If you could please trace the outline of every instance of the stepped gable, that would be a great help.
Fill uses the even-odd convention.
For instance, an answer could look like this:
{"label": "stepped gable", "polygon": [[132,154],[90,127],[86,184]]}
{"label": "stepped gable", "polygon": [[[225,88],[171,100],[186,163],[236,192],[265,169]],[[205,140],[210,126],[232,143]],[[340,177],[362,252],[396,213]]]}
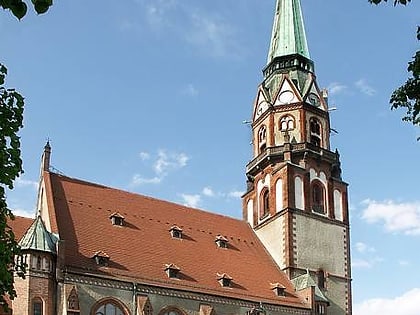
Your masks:
{"label": "stepped gable", "polygon": [[[293,285],[283,272],[276,265],[248,224],[244,221],[191,208],[176,204],[51,173],[45,172],[51,183],[47,192],[53,199],[55,214],[49,214],[56,217],[60,239],[65,242],[65,267],[74,272],[99,274],[150,285],[253,301],[305,308],[309,307],[295,292]],[[276,296],[271,289],[271,283],[281,283],[285,288],[286,296]],[[218,279],[219,274],[227,274],[232,278],[228,287],[224,287]],[[226,248],[217,246],[216,241],[221,235],[228,240]],[[116,224],[112,219],[116,212],[124,219]],[[175,236],[171,231],[174,226],[178,227],[182,233]],[[171,263],[178,268],[177,272],[167,272]],[[98,256],[98,252],[107,254]]]}

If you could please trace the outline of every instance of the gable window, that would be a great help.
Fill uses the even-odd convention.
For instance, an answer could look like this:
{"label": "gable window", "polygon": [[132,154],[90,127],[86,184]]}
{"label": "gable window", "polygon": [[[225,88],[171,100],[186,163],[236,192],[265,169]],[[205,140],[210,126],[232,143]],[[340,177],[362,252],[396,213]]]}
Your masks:
{"label": "gable window", "polygon": [[222,274],[217,274],[217,279],[222,287],[230,287],[232,282],[233,278],[228,275],[229,274],[224,273]]}
{"label": "gable window", "polygon": [[172,238],[182,239],[182,232],[183,230],[179,227],[175,225],[171,227],[170,231]]}
{"label": "gable window", "polygon": [[113,225],[119,226],[123,226],[124,224],[124,216],[117,212],[113,212],[115,213],[111,214],[109,218],[110,218]]}
{"label": "gable window", "polygon": [[270,198],[269,191],[266,187],[261,193],[260,200],[260,219],[262,219],[268,216],[270,211]]}
{"label": "gable window", "polygon": [[166,272],[168,277],[171,278],[178,278],[179,273],[181,269],[177,266],[174,264],[168,264],[166,265],[165,266],[165,272]]}
{"label": "gable window", "polygon": [[317,146],[321,146],[321,125],[319,121],[317,119],[313,118],[310,121],[310,143],[311,143]]}
{"label": "gable window", "polygon": [[33,315],[42,315],[43,313],[43,304],[41,299],[38,298],[33,301]]}
{"label": "gable window", "polygon": [[322,183],[315,181],[312,185],[312,192],[311,190],[312,196],[312,210],[317,213],[324,214],[325,214],[325,190]]}
{"label": "gable window", "polygon": [[266,147],[267,129],[265,125],[264,125],[259,129],[258,136],[258,140],[260,152],[262,152]]}
{"label": "gable window", "polygon": [[279,124],[279,129],[282,131],[289,131],[294,129],[295,127],[295,123],[293,117],[289,115],[288,115],[281,117]]}
{"label": "gable window", "polygon": [[219,235],[217,236],[215,241],[218,247],[221,248],[227,248],[228,246],[228,239],[221,235]]}

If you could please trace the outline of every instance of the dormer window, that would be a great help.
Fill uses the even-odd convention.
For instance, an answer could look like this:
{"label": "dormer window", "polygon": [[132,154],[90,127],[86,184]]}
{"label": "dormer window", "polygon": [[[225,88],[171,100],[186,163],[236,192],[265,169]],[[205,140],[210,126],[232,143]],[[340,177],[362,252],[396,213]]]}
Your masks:
{"label": "dormer window", "polygon": [[96,251],[92,257],[93,258],[94,258],[97,265],[102,266],[108,266],[109,260],[110,258],[108,254],[107,254],[103,251]]}
{"label": "dormer window", "polygon": [[285,296],[285,290],[286,288],[282,285],[279,283],[273,283],[275,284],[271,284],[271,287],[273,291],[276,295],[277,296]]}
{"label": "dormer window", "polygon": [[172,226],[170,230],[169,230],[171,234],[172,238],[182,239],[182,234],[183,230],[179,227],[175,225],[173,226]]}
{"label": "dormer window", "polygon": [[215,240],[216,243],[219,248],[227,248],[228,246],[228,239],[221,235],[218,235]]}
{"label": "dormer window", "polygon": [[178,278],[179,273],[181,269],[177,266],[174,264],[166,264],[165,267],[165,271],[168,277],[171,278]]}
{"label": "dormer window", "polygon": [[228,275],[229,274],[224,273],[222,274],[217,274],[217,279],[218,281],[222,287],[230,287],[232,282],[233,278]]}
{"label": "dormer window", "polygon": [[123,226],[124,224],[124,216],[117,212],[113,212],[115,213],[111,214],[109,218],[110,218],[113,225],[119,226]]}

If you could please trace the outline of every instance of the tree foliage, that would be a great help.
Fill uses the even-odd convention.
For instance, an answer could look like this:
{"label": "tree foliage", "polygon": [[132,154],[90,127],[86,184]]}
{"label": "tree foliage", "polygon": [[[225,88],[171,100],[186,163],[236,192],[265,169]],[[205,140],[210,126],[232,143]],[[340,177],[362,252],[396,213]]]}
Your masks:
{"label": "tree foliage", "polygon": [[[10,10],[14,16],[15,16],[19,19],[23,18],[26,15],[28,6],[27,4],[28,0],[22,1],[24,0],[0,0],[0,6],[1,8]],[[48,11],[49,7],[52,6],[52,0],[31,0],[33,6],[35,10],[38,14],[42,14]]]}
{"label": "tree foliage", "polygon": [[[409,74],[407,81],[393,92],[390,99],[391,109],[396,109],[401,108],[405,110],[406,114],[402,119],[413,124],[413,125],[420,126],[420,49],[414,55],[411,61],[409,61],[407,70]],[[394,0],[394,6],[400,4],[405,5],[412,1],[410,0]],[[387,2],[387,0],[369,0],[370,3],[378,4],[382,2]],[[420,41],[420,26],[417,26],[417,40]],[[419,136],[418,140],[420,140]]]}
{"label": "tree foliage", "polygon": [[5,66],[0,63],[0,167],[0,304],[7,306],[5,299],[6,294],[11,299],[17,296],[14,287],[14,270],[19,276],[23,276],[25,271],[25,265],[21,263],[16,263],[15,258],[20,254],[20,249],[13,233],[7,222],[14,219],[11,210],[7,207],[5,193],[6,187],[12,189],[14,180],[23,172],[20,147],[20,138],[18,133],[23,124],[24,98],[16,90],[5,87],[5,79],[7,74],[7,70]]}

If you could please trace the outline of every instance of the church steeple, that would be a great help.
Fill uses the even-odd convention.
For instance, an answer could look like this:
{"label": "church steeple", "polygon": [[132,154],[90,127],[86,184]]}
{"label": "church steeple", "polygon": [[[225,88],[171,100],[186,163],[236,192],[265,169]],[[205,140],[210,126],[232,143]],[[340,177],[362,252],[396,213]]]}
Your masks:
{"label": "church steeple", "polygon": [[277,0],[276,5],[276,11],[273,25],[272,34],[267,62],[268,65],[274,58],[290,55],[299,54],[308,59],[310,58],[306,37],[301,7],[300,0]]}
{"label": "church steeple", "polygon": [[311,278],[317,285],[321,294],[314,293],[315,313],[325,314],[328,307],[328,315],[351,315],[351,274],[349,240],[349,220],[347,190],[347,184],[342,180],[340,155],[330,149],[330,122],[327,92],[319,88],[315,74],[313,62],[310,58],[303,21],[300,0],[276,0],[275,15],[267,66],[263,70],[264,78],[258,89],[253,108],[252,121],[253,157],[246,167],[247,191],[243,196],[243,210],[244,218],[253,228],[259,238],[278,265],[295,283],[297,291],[304,291],[313,285],[307,283]]}

